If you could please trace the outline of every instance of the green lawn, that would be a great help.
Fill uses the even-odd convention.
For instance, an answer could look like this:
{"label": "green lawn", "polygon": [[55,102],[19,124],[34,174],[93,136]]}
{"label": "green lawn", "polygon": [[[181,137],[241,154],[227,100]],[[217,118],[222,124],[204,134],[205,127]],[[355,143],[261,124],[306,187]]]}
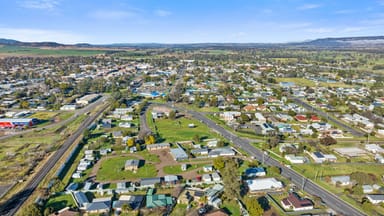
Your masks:
{"label": "green lawn", "polygon": [[197,169],[205,166],[210,164],[206,164],[205,163],[201,164],[189,164],[186,171],[182,171],[181,169],[181,165],[177,165],[167,166],[163,168],[164,172],[167,174],[171,174],[176,175],[185,172]]}
{"label": "green lawn", "polygon": [[67,194],[62,194],[64,195],[55,196],[49,199],[45,207],[47,208],[49,207],[51,207],[55,210],[53,211],[57,211],[66,207],[67,206],[71,206],[75,207],[76,206],[73,199],[71,195]]}
{"label": "green lawn", "polygon": [[135,153],[141,156],[144,157],[145,160],[148,161],[155,163],[159,163],[160,161],[159,156],[155,154],[152,154],[146,150],[142,151]]}
{"label": "green lawn", "polygon": [[224,201],[222,206],[220,207],[229,213],[229,215],[234,216],[240,216],[240,209],[238,203],[234,201],[228,202],[229,201]]}
{"label": "green lawn", "polygon": [[105,50],[96,50],[74,49],[45,49],[34,47],[11,46],[10,46],[1,46],[0,49],[0,54],[8,55],[12,56],[25,55],[48,56],[90,56],[95,55],[102,54],[106,52]]}
{"label": "green lawn", "polygon": [[172,212],[171,211],[171,216],[177,216],[186,215],[187,211],[186,213],[187,204],[177,204],[174,208]]}
{"label": "green lawn", "polygon": [[298,86],[315,86],[315,83],[313,81],[303,78],[276,78],[276,81],[279,82],[292,82],[296,84]]}
{"label": "green lawn", "polygon": [[[159,134],[162,139],[167,142],[172,142],[189,140],[193,140],[193,136],[197,135],[201,138],[217,138],[219,137],[208,128],[208,127],[197,120],[193,119],[179,118],[174,120],[168,119],[159,119],[155,121],[155,123],[158,129]],[[193,128],[189,128],[188,125],[193,124],[196,126]]]}
{"label": "green lawn", "polygon": [[120,156],[122,157],[107,158],[109,159],[103,161],[99,170],[97,174],[97,180],[101,181],[116,180],[123,180],[143,178],[154,177],[158,174],[157,173],[155,166],[152,164],[148,164],[146,160],[144,166],[141,166],[135,174],[131,171],[126,171],[125,172],[124,167],[126,160],[131,159],[137,159],[133,157]]}
{"label": "green lawn", "polygon": [[349,173],[360,171],[368,173],[372,173],[379,177],[384,173],[382,171],[383,165],[379,164],[363,164],[343,163],[333,163],[329,164],[302,164],[298,165],[298,164],[294,165],[294,166],[299,172],[313,180],[317,172],[318,176],[320,173],[323,177],[325,176],[344,175],[351,174]]}

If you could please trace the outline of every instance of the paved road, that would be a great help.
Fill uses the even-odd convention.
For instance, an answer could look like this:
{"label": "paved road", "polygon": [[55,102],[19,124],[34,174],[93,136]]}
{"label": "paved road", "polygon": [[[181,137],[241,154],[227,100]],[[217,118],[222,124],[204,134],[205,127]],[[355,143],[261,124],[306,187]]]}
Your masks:
{"label": "paved road", "polygon": [[308,179],[307,179],[295,171],[281,164],[281,163],[265,154],[260,150],[251,145],[247,140],[240,138],[236,135],[226,130],[211,120],[206,117],[202,114],[197,112],[178,107],[177,109],[188,113],[192,116],[208,126],[219,133],[225,138],[232,141],[234,145],[244,150],[257,159],[257,160],[262,161],[267,165],[279,167],[281,170],[281,175],[289,179],[293,183],[305,191],[311,194],[321,197],[322,199],[328,206],[341,214],[351,216],[361,216],[366,215],[342,200],[335,195],[329,192]]}
{"label": "paved road", "polygon": [[[84,114],[93,110],[99,105],[106,101],[107,96],[103,96],[93,103],[81,109],[75,111],[75,114],[73,115],[69,118],[63,121],[45,126],[42,128],[48,129],[53,127],[65,125],[74,120],[80,115]],[[43,129],[40,127],[36,127],[38,128],[34,128],[25,130],[18,132],[17,132],[3,136],[0,137],[0,140],[6,139],[11,137],[28,133],[33,131],[37,131]]]}
{"label": "paved road", "polygon": [[294,100],[294,102],[302,106],[306,109],[310,111],[312,111],[311,110],[315,112],[319,115],[333,122],[339,126],[340,127],[351,133],[353,135],[359,137],[361,137],[365,135],[366,134],[353,128],[349,126],[337,119],[331,116],[330,116],[325,112],[307,103],[299,98],[295,97],[290,97],[290,99]]}
{"label": "paved road", "polygon": [[150,134],[152,134],[152,132],[147,123],[147,119],[146,112],[148,108],[149,108],[151,104],[149,103],[147,103],[145,107],[144,106],[140,113],[140,136],[138,137],[144,137]]}
{"label": "paved road", "polygon": [[[34,178],[30,181],[22,191],[15,195],[3,205],[0,208],[0,215],[5,216],[11,216],[16,214],[16,213],[22,205],[29,197],[48,173],[56,164],[59,160],[75,141],[77,139],[82,135],[83,131],[95,121],[109,106],[109,104],[105,104],[96,114],[92,115],[85,119],[83,123],[64,143],[49,159],[37,173]],[[98,100],[102,101],[98,103],[104,102],[102,98]]]}

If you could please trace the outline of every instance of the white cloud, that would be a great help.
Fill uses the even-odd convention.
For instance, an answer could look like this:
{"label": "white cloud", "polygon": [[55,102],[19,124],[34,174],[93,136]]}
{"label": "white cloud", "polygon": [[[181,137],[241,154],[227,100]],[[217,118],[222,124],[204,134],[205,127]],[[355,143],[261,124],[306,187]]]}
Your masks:
{"label": "white cloud", "polygon": [[349,33],[356,32],[360,32],[365,29],[362,27],[348,27],[341,29],[341,31],[339,32],[344,33]]}
{"label": "white cloud", "polygon": [[19,2],[19,5],[24,8],[33,9],[51,10],[52,10],[58,7],[60,3],[60,0],[24,0],[26,1]]}
{"label": "white cloud", "polygon": [[326,33],[330,33],[334,32],[334,29],[330,28],[325,28],[319,27],[321,28],[313,28],[305,29],[306,32],[313,33],[322,34]]}
{"label": "white cloud", "polygon": [[159,9],[159,10],[154,11],[155,15],[162,17],[164,17],[168,16],[172,14],[170,11],[164,10]]}
{"label": "white cloud", "polygon": [[134,17],[138,15],[138,12],[134,10],[125,11],[119,10],[99,10],[97,11],[91,12],[90,15],[93,18],[101,20],[121,20],[130,17]]}
{"label": "white cloud", "polygon": [[25,42],[55,42],[69,44],[77,43],[82,42],[87,42],[87,37],[77,34],[70,32],[58,30],[35,29],[21,28],[0,28],[0,33],[1,37],[6,38],[13,39]]}
{"label": "white cloud", "polygon": [[353,10],[339,10],[334,12],[336,14],[351,14],[356,12]]}
{"label": "white cloud", "polygon": [[300,6],[296,9],[301,10],[309,10],[321,7],[321,5],[317,4],[307,4]]}

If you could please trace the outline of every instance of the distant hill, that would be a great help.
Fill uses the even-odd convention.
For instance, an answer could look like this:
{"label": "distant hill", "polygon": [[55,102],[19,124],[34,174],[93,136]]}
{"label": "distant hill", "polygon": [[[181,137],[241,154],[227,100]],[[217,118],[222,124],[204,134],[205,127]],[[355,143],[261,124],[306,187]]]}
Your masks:
{"label": "distant hill", "polygon": [[383,48],[384,46],[384,36],[372,36],[368,37],[355,37],[333,38],[328,38],[318,39],[306,42],[296,43],[291,44],[291,45],[302,46],[308,46],[324,48],[379,48]]}
{"label": "distant hill", "polygon": [[82,43],[70,45],[53,42],[25,42],[9,39],[0,39],[0,45],[9,45],[35,47],[68,47],[91,48],[93,47],[98,48],[170,48],[244,48],[298,48],[321,49],[371,49],[384,49],[384,36],[368,36],[366,37],[355,37],[333,38],[325,38],[312,40],[303,42],[289,43],[201,43],[179,44],[144,43],[121,43],[113,44],[95,45],[86,43]]}

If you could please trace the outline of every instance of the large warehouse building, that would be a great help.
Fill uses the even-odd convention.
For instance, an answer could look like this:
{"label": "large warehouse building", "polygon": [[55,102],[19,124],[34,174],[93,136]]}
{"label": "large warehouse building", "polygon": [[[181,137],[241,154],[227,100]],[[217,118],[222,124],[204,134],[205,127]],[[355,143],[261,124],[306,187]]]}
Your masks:
{"label": "large warehouse building", "polygon": [[34,118],[2,118],[4,119],[0,119],[0,128],[10,128],[23,127],[27,126],[30,127],[35,125],[39,123],[38,119]]}

